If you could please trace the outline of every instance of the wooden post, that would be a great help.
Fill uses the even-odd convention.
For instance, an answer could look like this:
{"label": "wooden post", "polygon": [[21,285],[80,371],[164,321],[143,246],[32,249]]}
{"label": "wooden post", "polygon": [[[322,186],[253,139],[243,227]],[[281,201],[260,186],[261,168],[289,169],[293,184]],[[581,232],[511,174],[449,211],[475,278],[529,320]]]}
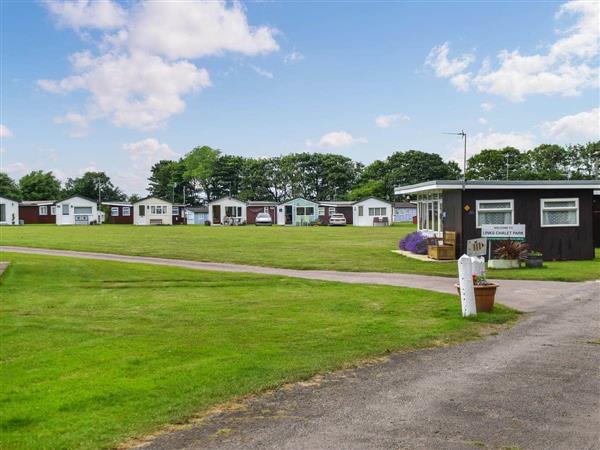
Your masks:
{"label": "wooden post", "polygon": [[473,271],[471,259],[468,255],[463,255],[458,259],[459,282],[461,298],[462,314],[465,317],[476,315],[476,310],[475,295],[473,281]]}

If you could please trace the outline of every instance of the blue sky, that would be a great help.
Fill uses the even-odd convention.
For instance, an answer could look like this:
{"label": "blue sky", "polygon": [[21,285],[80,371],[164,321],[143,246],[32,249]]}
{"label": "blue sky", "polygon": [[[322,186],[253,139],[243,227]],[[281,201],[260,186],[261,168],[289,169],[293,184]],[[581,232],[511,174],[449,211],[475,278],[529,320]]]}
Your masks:
{"label": "blue sky", "polygon": [[162,158],[176,158],[198,145],[210,145],[230,154],[264,156],[303,151],[337,152],[367,163],[398,150],[416,149],[439,153],[446,159],[460,159],[460,141],[441,132],[467,130],[471,150],[509,145],[527,149],[543,142],[571,143],[599,139],[598,118],[599,96],[598,71],[598,2],[454,2],[302,2],[204,3],[182,2],[32,2],[2,2],[2,138],[2,170],[17,178],[31,170],[53,170],[61,179],[77,176],[89,169],[104,170],[129,193],[143,193],[151,164]]}

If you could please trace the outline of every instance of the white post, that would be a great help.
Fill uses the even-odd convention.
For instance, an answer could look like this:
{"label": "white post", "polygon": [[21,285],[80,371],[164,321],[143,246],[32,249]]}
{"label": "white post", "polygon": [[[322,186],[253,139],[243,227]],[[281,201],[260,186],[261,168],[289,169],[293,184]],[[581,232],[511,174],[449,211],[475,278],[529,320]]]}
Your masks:
{"label": "white post", "polygon": [[473,271],[471,258],[466,255],[462,255],[458,261],[459,280],[461,301],[462,311],[463,317],[474,315],[476,315],[476,310],[475,295],[473,281]]}
{"label": "white post", "polygon": [[479,276],[483,276],[485,272],[485,259],[482,257],[471,257],[472,265],[472,271],[473,275]]}

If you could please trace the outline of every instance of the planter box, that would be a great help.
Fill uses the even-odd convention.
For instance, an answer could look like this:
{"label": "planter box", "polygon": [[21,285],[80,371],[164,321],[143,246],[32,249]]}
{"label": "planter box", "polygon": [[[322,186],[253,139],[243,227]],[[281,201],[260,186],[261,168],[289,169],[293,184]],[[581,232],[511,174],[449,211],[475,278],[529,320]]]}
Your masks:
{"label": "planter box", "polygon": [[[492,312],[495,300],[495,296],[498,285],[496,284],[491,284],[487,285],[474,286],[476,306],[476,312]],[[459,284],[455,284],[459,296],[460,298],[460,288]]]}
{"label": "planter box", "polygon": [[533,268],[539,268],[543,267],[543,256],[528,256],[526,260],[526,267]]}
{"label": "planter box", "polygon": [[520,263],[518,259],[514,260],[502,259],[491,259],[489,260],[488,261],[488,268],[499,269],[508,269],[519,268],[520,266],[519,262]]}

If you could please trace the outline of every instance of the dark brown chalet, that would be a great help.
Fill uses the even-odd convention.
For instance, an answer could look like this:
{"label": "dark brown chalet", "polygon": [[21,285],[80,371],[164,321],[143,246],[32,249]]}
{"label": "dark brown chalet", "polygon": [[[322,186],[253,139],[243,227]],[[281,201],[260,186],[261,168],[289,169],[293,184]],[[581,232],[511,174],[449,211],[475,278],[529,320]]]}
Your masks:
{"label": "dark brown chalet", "polygon": [[329,224],[329,217],[333,214],[342,214],[345,216],[347,225],[353,224],[353,209],[354,201],[323,201],[319,203],[319,209],[318,213],[320,222],[324,224]]}
{"label": "dark brown chalet", "polygon": [[186,209],[186,205],[182,204],[172,204],[172,225],[183,225],[187,224]]}
{"label": "dark brown chalet", "polygon": [[19,205],[19,219],[25,224],[56,224],[56,200],[41,200],[39,201],[22,201]]}
{"label": "dark brown chalet", "polygon": [[594,258],[594,227],[600,226],[593,219],[593,191],[600,189],[600,181],[467,181],[434,181],[395,188],[396,195],[413,197],[417,204],[417,229],[425,233],[441,237],[444,230],[457,232],[457,255],[465,253],[468,240],[481,237],[481,225],[501,225],[524,224],[526,228],[526,241],[530,249],[542,252],[545,260],[581,260]]}
{"label": "dark brown chalet", "polygon": [[114,224],[133,224],[133,207],[131,203],[125,202],[102,202],[103,209],[105,214],[105,223]]}
{"label": "dark brown chalet", "polygon": [[277,209],[278,203],[270,201],[247,201],[247,208],[246,212],[247,216],[247,224],[255,224],[257,215],[264,212],[269,214],[271,218],[272,224],[277,224]]}

